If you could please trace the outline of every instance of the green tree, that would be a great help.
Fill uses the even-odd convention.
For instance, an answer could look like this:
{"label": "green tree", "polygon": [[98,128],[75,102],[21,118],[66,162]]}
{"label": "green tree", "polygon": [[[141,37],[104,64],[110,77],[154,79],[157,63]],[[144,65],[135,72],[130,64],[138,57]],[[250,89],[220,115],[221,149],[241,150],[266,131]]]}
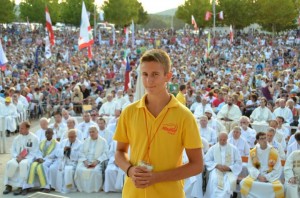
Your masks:
{"label": "green tree", "polygon": [[108,22],[116,24],[116,25],[122,27],[127,26],[132,23],[131,22],[133,19],[137,24],[142,24],[147,22],[147,12],[145,12],[143,8],[141,3],[140,3],[136,0],[109,0],[104,2],[104,4],[102,8],[104,12],[105,20],[109,21]]}
{"label": "green tree", "polygon": [[141,3],[139,1],[138,4],[138,17],[137,24],[146,24],[149,20],[148,14],[144,9]]}
{"label": "green tree", "polygon": [[[81,22],[82,2],[83,0],[65,0],[62,2],[61,9],[61,19],[64,23],[72,25],[79,26]],[[93,25],[94,17],[94,0],[84,0],[87,12],[90,12],[90,24]]]}
{"label": "green tree", "polygon": [[224,19],[223,23],[227,25],[233,25],[234,28],[239,29],[246,27],[252,23],[255,22],[255,17],[257,13],[255,7],[255,1],[251,0],[219,0],[219,9],[223,11],[224,13]]}
{"label": "green tree", "polygon": [[296,7],[295,6],[294,0],[257,0],[256,3],[259,8],[257,21],[265,30],[274,32],[278,32],[294,28],[298,27],[297,26],[296,19],[298,16],[298,12]]}
{"label": "green tree", "polygon": [[186,0],[184,4],[179,6],[175,14],[178,19],[180,19],[189,24],[191,24],[191,16],[193,15],[195,19],[198,26],[199,27],[211,26],[212,25],[212,21],[205,21],[205,15],[206,11],[210,11],[211,13],[212,7],[210,0]]}
{"label": "green tree", "polygon": [[14,9],[15,5],[14,1],[10,0],[2,0],[1,3],[0,21],[0,23],[8,23],[12,22],[15,18]]}
{"label": "green tree", "polygon": [[30,22],[35,22],[44,24],[45,22],[45,7],[47,6],[50,13],[52,24],[54,24],[59,21],[59,0],[23,0],[20,4],[20,16],[23,21],[27,21],[27,16]]}

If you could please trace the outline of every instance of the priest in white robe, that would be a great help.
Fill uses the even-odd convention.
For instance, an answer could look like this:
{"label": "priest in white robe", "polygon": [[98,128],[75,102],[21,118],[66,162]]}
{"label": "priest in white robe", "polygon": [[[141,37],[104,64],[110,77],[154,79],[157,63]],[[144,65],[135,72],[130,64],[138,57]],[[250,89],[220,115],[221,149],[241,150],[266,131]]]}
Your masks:
{"label": "priest in white robe", "polygon": [[83,143],[82,147],[80,151],[80,155],[74,178],[78,189],[81,192],[91,193],[92,192],[98,192],[102,188],[103,180],[102,169],[101,163],[108,160],[108,146],[106,142],[103,138],[99,137],[97,127],[93,126],[89,128],[90,138],[86,139]]}
{"label": "priest in white robe", "polygon": [[[47,118],[46,117],[42,117],[39,121],[40,129],[38,129],[35,133],[35,134],[37,137],[39,141],[40,143],[41,141],[46,139],[46,137],[45,133],[48,128],[49,122]],[[56,138],[56,135],[54,134],[53,138],[57,139]]]}
{"label": "priest in white robe", "polygon": [[121,192],[123,187],[125,174],[123,170],[118,167],[115,163],[115,154],[117,143],[117,142],[113,140],[110,146],[109,153],[109,159],[107,167],[105,171],[105,179],[103,187],[104,192]]}
{"label": "priest in white robe", "polygon": [[287,158],[293,151],[298,150],[300,150],[300,133],[295,133],[294,135],[294,139],[297,141],[295,141],[288,146],[287,149]]}
{"label": "priest in white robe", "polygon": [[235,124],[236,126],[242,114],[238,106],[234,104],[233,105],[233,100],[232,96],[228,96],[227,100],[227,104],[223,105],[219,112],[218,111],[217,118],[223,123],[226,128],[227,132],[228,132],[232,129]]}
{"label": "priest in white robe", "polygon": [[245,139],[241,137],[241,128],[239,126],[235,126],[232,131],[232,137],[228,139],[228,143],[229,143],[235,146],[238,150],[240,154],[240,156],[247,156],[249,155],[250,147],[248,143]]}
{"label": "priest in white robe", "polygon": [[59,140],[61,139],[63,134],[64,134],[66,130],[67,132],[67,127],[65,123],[62,122],[62,113],[58,111],[54,113],[54,118],[55,122],[48,127],[51,128],[52,128],[56,137],[57,141],[61,141]]}
{"label": "priest in white robe", "polygon": [[249,175],[241,181],[240,185],[241,187],[241,193],[242,197],[267,197],[284,198],[284,190],[282,185],[279,180],[282,173],[282,169],[281,162],[279,155],[276,149],[271,146],[267,144],[266,134],[262,132],[259,132],[256,137],[258,143],[250,152],[248,163],[248,169]]}
{"label": "priest in white robe", "polygon": [[216,131],[217,135],[218,136],[220,132],[222,132],[226,131],[226,129],[224,125],[217,119],[213,117],[212,118],[213,112],[214,111],[206,109],[205,112],[206,117],[207,115],[208,121],[208,127],[209,127]]}
{"label": "priest in white robe", "polygon": [[206,167],[209,172],[209,179],[204,197],[207,198],[223,198],[230,197],[236,189],[236,184],[238,176],[242,170],[242,161],[239,152],[236,147],[227,142],[228,136],[226,132],[221,132],[219,136],[219,142],[210,148],[204,158]]}
{"label": "priest in white robe", "polygon": [[13,141],[11,151],[12,159],[7,162],[6,166],[6,170],[4,176],[4,185],[6,185],[6,188],[3,194],[7,194],[12,191],[12,187],[17,187],[18,189],[13,193],[17,195],[22,194],[22,186],[26,183],[31,162],[33,161],[38,151],[39,145],[37,137],[33,133],[29,132],[30,126],[29,122],[21,122],[19,129],[20,134]]}
{"label": "priest in white robe", "polygon": [[98,126],[96,122],[95,124],[95,122],[91,120],[91,116],[90,113],[86,112],[83,115],[83,122],[79,123],[77,127],[79,129],[78,133],[78,137],[81,138],[82,141],[86,139],[90,136],[89,133],[89,128],[93,126],[94,126],[98,129],[96,130],[99,131],[99,127]]}
{"label": "priest in white robe", "polygon": [[115,112],[115,110],[117,107],[116,101],[115,103],[113,100],[113,98],[111,94],[108,94],[107,97],[107,101],[103,103],[100,109],[99,110],[99,115],[101,116],[105,116],[109,117],[110,116],[114,116]]}
{"label": "priest in white robe", "polygon": [[4,117],[4,128],[7,132],[7,136],[11,136],[10,135],[11,132],[15,132],[17,128],[16,118],[18,117],[18,114],[16,106],[11,103],[11,99],[10,97],[6,97],[5,100],[5,104],[0,106],[1,110],[0,111],[0,117]]}
{"label": "priest in white robe", "polygon": [[68,139],[68,135],[70,130],[72,129],[76,130],[76,138],[81,141],[83,141],[82,134],[83,134],[76,124],[76,119],[74,117],[70,117],[67,121],[66,123],[67,125],[67,129],[63,135],[62,136],[62,140],[67,139]]}
{"label": "priest in white robe", "polygon": [[216,131],[215,131],[211,128],[207,126],[208,122],[208,118],[204,115],[202,116],[200,116],[200,125],[199,129],[201,133],[200,133],[202,138],[204,138],[208,141],[210,145],[214,145],[217,141],[217,135]]}
{"label": "priest in white robe", "polygon": [[297,151],[294,151],[290,154],[285,163],[284,171],[285,181],[285,188],[286,192],[285,197],[288,198],[300,198],[300,179],[299,181],[300,175],[300,150],[295,150]]}
{"label": "priest in white robe", "polygon": [[100,137],[104,138],[107,142],[108,145],[111,145],[113,136],[113,132],[108,129],[107,130],[106,123],[106,122],[104,118],[99,118],[97,121],[97,122],[99,129],[99,133]]}
{"label": "priest in white robe", "polygon": [[275,119],[275,117],[268,107],[265,105],[267,105],[267,101],[266,98],[261,98],[260,102],[260,106],[254,109],[254,110],[250,116],[251,122],[252,127],[258,132],[266,132],[268,128],[268,124],[271,120]]}
{"label": "priest in white robe", "polygon": [[33,163],[31,163],[30,169],[27,182],[23,187],[23,195],[28,192],[28,189],[37,186],[37,183],[43,190],[43,192],[48,193],[50,192],[50,183],[51,185],[50,176],[50,167],[55,161],[57,157],[56,158],[56,153],[59,146],[59,144],[56,139],[53,138],[53,133],[54,135],[53,129],[49,128],[46,131],[46,139],[41,141],[39,145],[39,150],[37,154]]}
{"label": "priest in white robe", "polygon": [[74,176],[76,167],[78,162],[80,149],[82,144],[80,140],[77,138],[77,134],[76,129],[70,129],[68,132],[67,136],[68,138],[62,140],[58,149],[56,153],[57,159],[56,163],[52,165],[50,169],[51,185],[52,188],[59,192],[64,193],[76,192],[77,190],[74,180]]}
{"label": "priest in white robe", "polygon": [[279,142],[276,141],[274,137],[276,132],[274,128],[270,127],[267,131],[266,135],[268,144],[272,146],[277,150],[281,160],[285,160],[285,154],[284,150]]}
{"label": "priest in white robe", "polygon": [[279,102],[279,107],[274,110],[274,113],[275,117],[280,116],[282,116],[286,122],[287,123],[289,124],[293,122],[293,114],[290,108],[288,107],[286,107],[286,103],[285,99],[280,99]]}
{"label": "priest in white robe", "polygon": [[214,113],[212,108],[210,104],[208,103],[206,98],[204,97],[203,97],[200,104],[195,108],[194,115],[196,118],[200,118],[201,116],[205,115],[205,111],[207,110],[211,110],[209,111],[211,112],[213,117],[216,117],[216,114]]}

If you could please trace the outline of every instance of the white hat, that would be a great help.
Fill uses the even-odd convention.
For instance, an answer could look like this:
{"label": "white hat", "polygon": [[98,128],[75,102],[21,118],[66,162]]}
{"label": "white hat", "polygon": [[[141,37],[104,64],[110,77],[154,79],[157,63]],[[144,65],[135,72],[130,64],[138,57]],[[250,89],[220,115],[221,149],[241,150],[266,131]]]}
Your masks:
{"label": "white hat", "polygon": [[205,113],[209,113],[212,114],[212,111],[209,109],[205,109]]}

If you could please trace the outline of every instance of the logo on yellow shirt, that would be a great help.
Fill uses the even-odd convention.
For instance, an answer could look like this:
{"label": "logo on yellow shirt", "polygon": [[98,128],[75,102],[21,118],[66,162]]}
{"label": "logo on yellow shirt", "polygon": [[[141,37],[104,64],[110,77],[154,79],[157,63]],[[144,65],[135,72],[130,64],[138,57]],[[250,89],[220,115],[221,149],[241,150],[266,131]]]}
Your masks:
{"label": "logo on yellow shirt", "polygon": [[162,126],[162,130],[163,130],[172,135],[176,135],[174,134],[176,133],[178,128],[177,124],[167,123],[168,124],[163,124]]}

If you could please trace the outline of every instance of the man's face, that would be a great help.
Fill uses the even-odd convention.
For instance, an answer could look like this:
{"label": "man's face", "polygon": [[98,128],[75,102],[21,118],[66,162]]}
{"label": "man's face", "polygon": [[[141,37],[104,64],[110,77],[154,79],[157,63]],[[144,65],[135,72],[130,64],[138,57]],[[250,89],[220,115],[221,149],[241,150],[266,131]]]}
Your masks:
{"label": "man's face", "polygon": [[267,132],[266,134],[267,142],[271,142],[270,143],[273,141],[274,133],[271,132]]}
{"label": "man's face", "polygon": [[235,139],[239,139],[240,138],[241,132],[238,130],[234,130],[233,133],[233,138]]}
{"label": "man's face", "polygon": [[172,74],[170,73],[166,74],[164,70],[164,67],[160,64],[162,63],[155,62],[151,61],[153,62],[143,62],[141,65],[141,67],[142,81],[145,88],[149,95],[150,94],[154,94],[152,93],[159,94],[165,91],[165,87],[167,82],[169,81],[172,76]]}
{"label": "man's face", "polygon": [[88,114],[84,114],[83,119],[85,122],[90,122],[91,116]]}
{"label": "man's face", "polygon": [[71,143],[74,143],[75,142],[77,137],[76,133],[71,132],[71,133],[68,134],[68,138]]}
{"label": "man's face", "polygon": [[25,124],[20,124],[19,129],[19,133],[22,135],[27,135],[29,133],[29,129],[27,129]]}
{"label": "man's face", "polygon": [[249,122],[247,120],[241,119],[240,122],[240,126],[244,129],[245,129],[249,126]]}
{"label": "man's face", "polygon": [[285,108],[285,101],[283,100],[282,99],[279,103],[279,104],[281,108]]}
{"label": "man's face", "polygon": [[219,135],[219,144],[223,146],[225,146],[227,143],[228,136],[224,134],[220,134],[222,135]]}
{"label": "man's face", "polygon": [[53,131],[51,129],[47,129],[45,133],[46,138],[48,141],[52,140],[53,135]]}
{"label": "man's face", "polygon": [[68,111],[64,111],[63,110],[62,115],[66,120],[69,116],[69,115]]}
{"label": "man's face", "polygon": [[205,114],[208,118],[208,120],[210,120],[212,116],[212,114],[208,112],[205,112]]}
{"label": "man's face", "polygon": [[54,118],[56,123],[60,123],[62,120],[62,116],[60,115],[55,115]]}
{"label": "man's face", "polygon": [[43,130],[44,128],[44,130],[48,128],[48,122],[44,120],[42,120],[41,122],[40,120],[40,125]]}
{"label": "man's face", "polygon": [[101,130],[105,129],[105,122],[102,120],[98,120],[97,122],[99,127]]}
{"label": "man's face", "polygon": [[266,135],[263,135],[259,137],[258,142],[260,144],[260,148],[261,147],[265,148],[267,146],[267,142]]}
{"label": "man's face", "polygon": [[89,132],[90,136],[92,140],[96,140],[98,137],[98,131],[97,130],[93,128],[94,129],[90,129]]}
{"label": "man's face", "polygon": [[72,129],[75,128],[75,122],[73,120],[69,120],[68,119],[67,124],[68,129]]}
{"label": "man's face", "polygon": [[207,127],[207,123],[208,123],[207,119],[203,118],[201,119],[200,120],[200,124],[202,128],[206,128]]}
{"label": "man's face", "polygon": [[227,103],[228,105],[232,105],[233,103],[233,98],[232,97],[228,97],[227,99]]}

